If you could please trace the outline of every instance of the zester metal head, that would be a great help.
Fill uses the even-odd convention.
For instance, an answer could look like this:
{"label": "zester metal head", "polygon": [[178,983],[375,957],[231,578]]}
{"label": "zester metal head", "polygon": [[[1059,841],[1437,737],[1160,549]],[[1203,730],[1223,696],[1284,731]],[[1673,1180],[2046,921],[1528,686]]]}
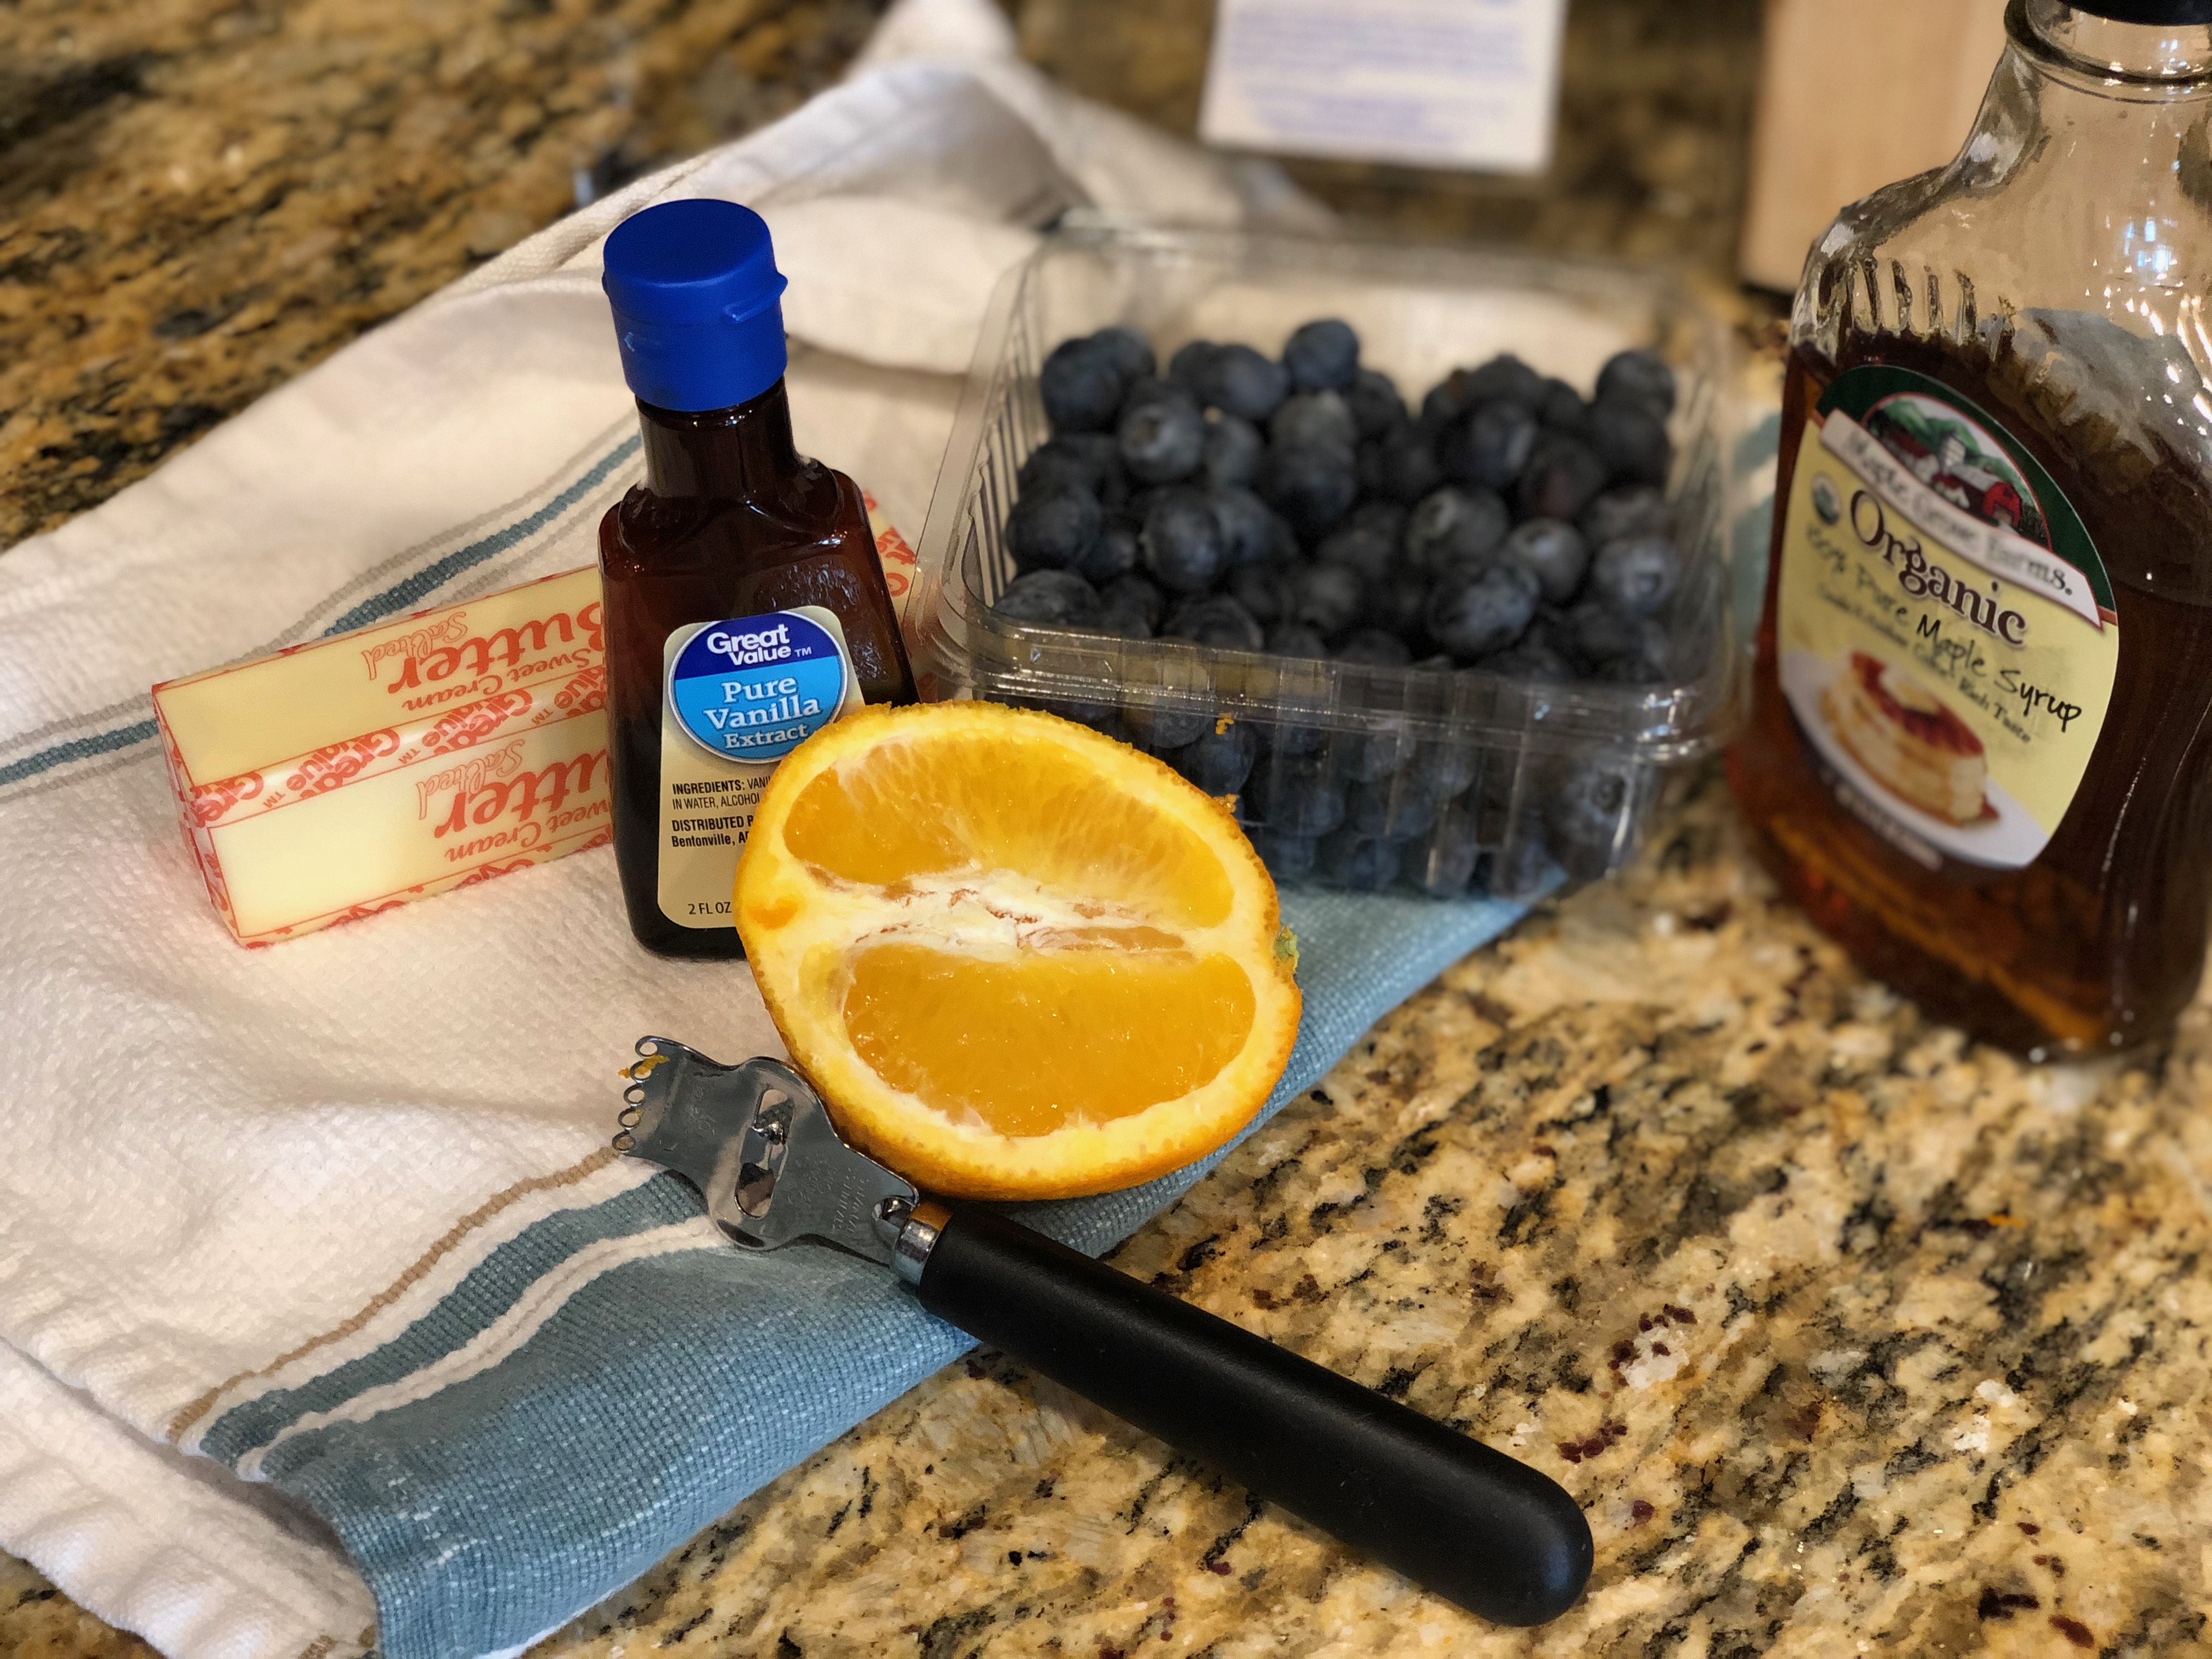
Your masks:
{"label": "zester metal head", "polygon": [[892,1243],[919,1195],[910,1182],[842,1143],[813,1089],[787,1065],[765,1057],[725,1066],[668,1038],[641,1038],[615,1145],[623,1153],[680,1174],[701,1192],[711,1217],[738,1244],[772,1249],[802,1237],[822,1239],[887,1265],[892,1261]]}

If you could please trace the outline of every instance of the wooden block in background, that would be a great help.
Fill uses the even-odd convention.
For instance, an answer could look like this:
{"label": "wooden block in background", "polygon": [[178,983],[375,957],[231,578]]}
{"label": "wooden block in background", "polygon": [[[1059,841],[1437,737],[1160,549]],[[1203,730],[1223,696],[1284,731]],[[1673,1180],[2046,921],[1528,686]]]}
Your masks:
{"label": "wooden block in background", "polygon": [[1794,290],[1808,248],[1842,207],[1883,185],[1948,162],[1966,136],[2004,42],[2002,0],[1767,0],[1762,70],[1753,131],[1750,188],[1739,253],[1740,274],[1755,286]]}

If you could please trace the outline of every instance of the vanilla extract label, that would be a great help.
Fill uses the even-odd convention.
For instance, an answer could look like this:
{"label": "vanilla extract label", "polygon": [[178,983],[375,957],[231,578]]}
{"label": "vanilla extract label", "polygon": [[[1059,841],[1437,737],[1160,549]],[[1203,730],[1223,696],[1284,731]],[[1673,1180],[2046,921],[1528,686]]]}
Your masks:
{"label": "vanilla extract label", "polygon": [[1862,364],[1836,377],[1809,414],[1795,460],[1780,543],[1777,618],[1780,679],[1801,733],[1843,805],[1906,856],[1932,870],[1951,859],[1984,868],[2021,868],[2041,854],[2079,790],[2110,704],[2120,647],[2112,589],[2098,551],[2070,503],[2045,469],[1989,414],[1937,380],[1897,367]]}
{"label": "vanilla extract label", "polygon": [[777,763],[814,732],[861,703],[841,623],[826,607],[808,607],[688,626],[670,634],[665,649],[658,901],[664,915],[680,926],[710,929],[730,927],[735,867],[763,788]]}

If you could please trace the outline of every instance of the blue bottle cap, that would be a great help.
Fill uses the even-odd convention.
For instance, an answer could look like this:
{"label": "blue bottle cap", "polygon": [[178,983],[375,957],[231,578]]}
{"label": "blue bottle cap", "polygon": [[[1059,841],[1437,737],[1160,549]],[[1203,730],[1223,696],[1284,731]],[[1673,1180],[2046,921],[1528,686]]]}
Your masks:
{"label": "blue bottle cap", "polygon": [[681,412],[717,410],[740,404],[771,387],[786,373],[787,351],[779,300],[787,281],[775,269],[769,231],[761,216],[741,205],[722,200],[691,199],[658,204],[631,216],[615,228],[605,243],[603,286],[612,305],[624,376],[635,396],[647,404]]}

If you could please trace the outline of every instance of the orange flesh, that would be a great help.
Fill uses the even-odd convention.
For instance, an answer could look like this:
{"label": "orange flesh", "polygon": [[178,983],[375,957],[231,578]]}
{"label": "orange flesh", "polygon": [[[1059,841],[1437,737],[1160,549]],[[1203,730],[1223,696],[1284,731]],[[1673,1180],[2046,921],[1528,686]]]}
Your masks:
{"label": "orange flesh", "polygon": [[857,1053],[888,1085],[923,1098],[957,1120],[968,1116],[1011,1137],[1042,1135],[1075,1123],[1120,1118],[1204,1086],[1241,1052],[1251,1029],[1255,1000],[1244,969],[1225,955],[1195,957],[1182,950],[1039,951],[996,957],[952,953],[917,944],[890,941],[866,945],[853,956],[841,1012]]}
{"label": "orange flesh", "polygon": [[1210,928],[1228,919],[1235,895],[1218,859],[1200,836],[1135,796],[1101,792],[1092,767],[1054,744],[1030,739],[951,734],[889,743],[811,781],[793,805],[784,834],[785,846],[823,877],[890,890],[988,872],[1011,872],[1049,891],[1084,895],[1099,912],[1146,918],[1169,927]]}

